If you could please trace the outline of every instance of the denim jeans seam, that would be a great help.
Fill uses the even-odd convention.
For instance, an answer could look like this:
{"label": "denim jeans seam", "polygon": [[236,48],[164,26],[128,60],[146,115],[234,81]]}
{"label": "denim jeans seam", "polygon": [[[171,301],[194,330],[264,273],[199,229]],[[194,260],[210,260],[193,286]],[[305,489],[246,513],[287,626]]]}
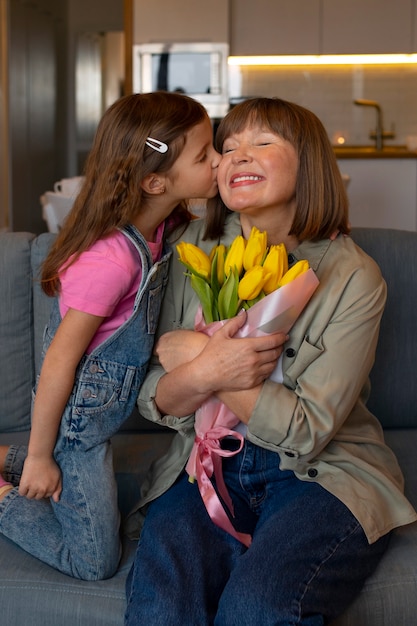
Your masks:
{"label": "denim jeans seam", "polygon": [[5,465],[3,474],[4,478],[12,483],[12,484],[17,485],[19,481],[20,476],[13,472],[13,468],[15,464],[15,460],[17,456],[18,450],[18,446],[11,445],[7,453],[5,460]]}
{"label": "denim jeans seam", "polygon": [[313,580],[317,578],[324,564],[328,562],[332,558],[343,543],[360,529],[362,528],[357,520],[353,519],[351,525],[349,525],[343,537],[342,537],[330,548],[328,552],[315,567],[308,579],[304,584],[304,588],[301,593],[298,601],[294,599],[294,604],[297,603],[297,620],[296,624],[302,624],[302,603],[308,591]]}
{"label": "denim jeans seam", "polygon": [[1,531],[1,519],[3,514],[7,509],[11,502],[17,497],[18,497],[18,492],[17,488],[14,488],[14,489],[7,493],[5,497],[0,501],[0,533]]}

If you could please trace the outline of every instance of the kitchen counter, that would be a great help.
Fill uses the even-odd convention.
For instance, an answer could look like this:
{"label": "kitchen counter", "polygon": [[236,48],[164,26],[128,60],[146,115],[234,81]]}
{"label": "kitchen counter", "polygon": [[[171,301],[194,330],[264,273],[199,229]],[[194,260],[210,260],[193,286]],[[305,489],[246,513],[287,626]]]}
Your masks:
{"label": "kitchen counter", "polygon": [[410,152],[404,148],[393,150],[389,148],[379,152],[370,147],[362,150],[338,149],[337,161],[341,174],[350,177],[347,189],[350,207],[349,211],[351,226],[389,228],[417,231],[417,152]]}
{"label": "kitchen counter", "polygon": [[337,159],[408,159],[412,158],[417,159],[417,151],[410,151],[405,145],[385,146],[382,150],[378,150],[373,146],[369,145],[365,146],[357,145],[346,145],[342,146],[332,146]]}

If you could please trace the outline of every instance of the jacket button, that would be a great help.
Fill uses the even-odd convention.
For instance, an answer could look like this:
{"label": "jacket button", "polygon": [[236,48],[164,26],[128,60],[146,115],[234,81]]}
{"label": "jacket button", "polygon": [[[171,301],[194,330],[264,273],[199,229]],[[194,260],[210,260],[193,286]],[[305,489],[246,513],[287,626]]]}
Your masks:
{"label": "jacket button", "polygon": [[308,476],[311,478],[315,478],[318,474],[318,473],[317,469],[313,468],[310,468],[308,471]]}
{"label": "jacket button", "polygon": [[294,349],[293,348],[289,348],[285,350],[286,357],[293,358],[295,355],[296,354]]}

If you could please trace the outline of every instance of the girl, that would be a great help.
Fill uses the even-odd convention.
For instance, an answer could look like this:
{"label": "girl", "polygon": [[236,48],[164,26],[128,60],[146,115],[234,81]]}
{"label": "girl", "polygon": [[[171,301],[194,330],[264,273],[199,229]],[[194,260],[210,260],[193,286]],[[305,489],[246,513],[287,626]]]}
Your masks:
{"label": "girl", "polygon": [[[153,367],[139,394],[139,411],[152,420],[177,428],[182,434],[176,436],[167,455],[155,464],[138,507],[146,516],[128,586],[127,626],[179,624],[206,626],[327,625],[345,610],[376,566],[386,548],[391,529],[416,521],[416,513],[403,494],[403,479],[397,461],[384,442],[379,422],[366,407],[369,381],[386,294],[385,284],[378,267],[349,237],[347,196],[326,131],[315,115],[301,106],[278,99],[258,98],[237,105],[220,123],[215,141],[223,156],[217,172],[221,201],[208,210],[206,225],[201,220],[191,223],[182,238],[209,251],[219,241],[227,245],[242,233],[247,239],[253,226],[268,233],[268,244],[285,243],[290,267],[299,259],[308,259],[321,284],[291,329],[289,339],[278,335],[264,338],[270,353],[269,363],[252,351],[254,339],[232,338],[245,317],[233,318],[211,337],[188,330],[169,331],[175,319],[177,328],[192,329],[198,302],[179,262],[174,262],[161,315],[157,353],[164,369]],[[248,548],[214,523],[208,514],[196,483],[191,484],[184,469],[194,441],[193,410],[214,393],[240,418],[239,430],[246,435],[242,451],[238,452],[235,438],[223,438],[223,476],[234,505],[233,523],[237,531],[253,536]],[[266,381],[281,353],[282,382]],[[139,515],[131,516],[131,529],[139,532]]]}
{"label": "girl", "polygon": [[185,226],[191,218],[183,198],[212,197],[217,191],[217,166],[220,158],[213,148],[211,123],[204,108],[191,98],[177,94],[163,92],[124,97],[111,106],[102,118],[86,166],[84,185],[43,266],[42,285],[47,295],[58,295],[45,336],[42,366],[33,406],[32,428],[28,449],[14,446],[0,449],[0,468],[4,478],[0,483],[0,532],[33,555],[64,573],[87,581],[110,577],[116,570],[120,556],[119,523],[110,439],[133,409],[150,357],[162,294],[166,283],[170,253],[163,242],[168,232],[175,226]]}

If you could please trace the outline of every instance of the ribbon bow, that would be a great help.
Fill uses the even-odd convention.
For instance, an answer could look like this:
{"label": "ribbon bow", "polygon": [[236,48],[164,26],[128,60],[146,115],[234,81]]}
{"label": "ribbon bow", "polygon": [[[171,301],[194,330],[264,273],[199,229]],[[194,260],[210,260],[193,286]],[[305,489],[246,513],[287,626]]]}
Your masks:
{"label": "ribbon bow", "polygon": [[[233,504],[224,482],[222,468],[221,457],[232,457],[242,450],[244,438],[240,433],[222,426],[218,425],[200,435],[196,435],[193,448],[186,468],[188,473],[196,478],[200,493],[208,513],[214,523],[248,547],[251,542],[251,535],[238,532],[233,526],[220,500],[219,494],[233,518],[234,514]],[[239,441],[239,445],[236,450],[225,450],[221,448],[220,440],[229,436]],[[211,481],[211,476],[214,476],[219,496]]]}

